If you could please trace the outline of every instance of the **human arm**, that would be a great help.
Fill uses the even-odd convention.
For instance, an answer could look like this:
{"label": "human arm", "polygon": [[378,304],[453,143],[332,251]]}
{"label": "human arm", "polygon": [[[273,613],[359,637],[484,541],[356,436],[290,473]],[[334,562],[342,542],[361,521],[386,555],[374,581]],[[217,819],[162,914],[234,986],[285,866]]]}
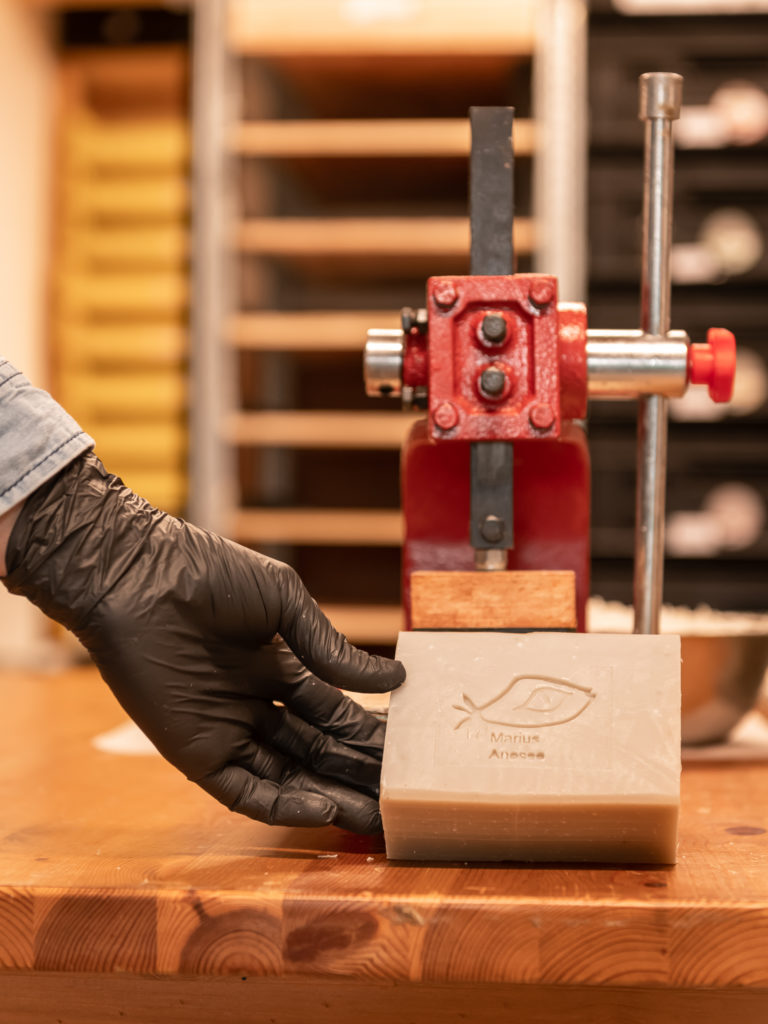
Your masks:
{"label": "human arm", "polygon": [[404,679],[402,665],[358,651],[336,632],[312,601],[292,568],[165,514],[134,494],[86,451],[26,497],[9,534],[5,585],[11,592],[24,595],[78,636],[122,705],[168,760],[228,807],[260,820],[286,825],[334,823],[363,833],[381,827],[376,800],[384,727],[336,688],[379,692],[394,688]]}

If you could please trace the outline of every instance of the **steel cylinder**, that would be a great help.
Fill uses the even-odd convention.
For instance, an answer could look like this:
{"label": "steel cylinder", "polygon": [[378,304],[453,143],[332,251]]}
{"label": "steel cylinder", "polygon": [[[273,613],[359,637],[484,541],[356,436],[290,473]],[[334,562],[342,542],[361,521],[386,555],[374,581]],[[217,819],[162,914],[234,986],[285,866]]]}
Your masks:
{"label": "steel cylinder", "polygon": [[664,336],[646,334],[641,330],[591,330],[587,331],[587,378],[588,394],[591,399],[629,399],[644,395],[682,396],[686,390],[689,338],[685,331],[670,331]]}
{"label": "steel cylinder", "polygon": [[398,397],[402,392],[403,363],[405,343],[404,332],[400,329],[388,329],[370,329],[367,333],[364,355],[364,379],[366,396],[375,397],[387,396]]}

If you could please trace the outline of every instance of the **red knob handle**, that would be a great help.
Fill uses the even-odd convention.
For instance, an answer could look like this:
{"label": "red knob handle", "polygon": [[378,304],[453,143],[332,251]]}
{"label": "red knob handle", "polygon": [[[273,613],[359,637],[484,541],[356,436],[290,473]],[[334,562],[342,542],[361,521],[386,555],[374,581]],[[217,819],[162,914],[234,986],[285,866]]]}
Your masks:
{"label": "red knob handle", "polygon": [[690,344],[688,356],[688,377],[690,383],[707,385],[711,399],[717,403],[728,402],[732,396],[736,365],[736,345],[733,333],[723,328],[709,328],[706,343]]}

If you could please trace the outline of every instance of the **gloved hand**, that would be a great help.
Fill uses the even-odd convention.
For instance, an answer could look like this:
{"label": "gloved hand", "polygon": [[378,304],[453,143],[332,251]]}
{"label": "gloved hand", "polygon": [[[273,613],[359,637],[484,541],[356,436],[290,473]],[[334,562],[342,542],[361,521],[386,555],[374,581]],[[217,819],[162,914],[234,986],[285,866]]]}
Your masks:
{"label": "gloved hand", "polygon": [[331,823],[364,834],[381,828],[377,800],[384,726],[334,687],[364,692],[385,692],[398,686],[405,676],[402,664],[360,652],[334,630],[290,567],[162,513],[107,473],[94,454],[85,453],[26,500],[8,542],[6,588],[24,595],[77,635],[125,710],[171,763],[234,811],[276,825],[319,826]]}

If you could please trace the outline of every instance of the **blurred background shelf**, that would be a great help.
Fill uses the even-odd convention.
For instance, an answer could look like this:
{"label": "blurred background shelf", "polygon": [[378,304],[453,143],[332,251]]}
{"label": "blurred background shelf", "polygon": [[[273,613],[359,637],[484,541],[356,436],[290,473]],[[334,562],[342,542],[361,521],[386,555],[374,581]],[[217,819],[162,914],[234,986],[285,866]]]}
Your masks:
{"label": "blurred background shelf", "polygon": [[235,512],[232,529],[241,540],[255,545],[292,543],[296,544],[389,547],[399,547],[403,536],[402,516],[399,510],[316,508],[283,508],[277,510],[265,509],[242,509]]}
{"label": "blurred background shelf", "polygon": [[144,226],[104,225],[92,226],[78,232],[68,242],[68,257],[93,269],[173,269],[185,264],[189,253],[189,243],[188,232],[179,224],[165,224]]}
{"label": "blurred background shelf", "polygon": [[[127,271],[119,272],[91,268],[78,252],[77,246],[67,246],[59,262],[60,270],[55,279],[59,298],[61,320],[67,329],[77,322],[91,325],[98,319],[99,323],[113,323],[128,320],[144,322],[149,321],[154,327],[166,320],[178,320],[186,323],[189,298],[189,277],[184,269]],[[75,270],[70,270],[70,260],[75,264]],[[66,351],[61,351],[62,358],[66,359]]]}
{"label": "blurred background shelf", "polygon": [[494,0],[477,0],[470,6],[459,0],[425,0],[417,5],[340,5],[332,0],[285,0],[279,5],[255,3],[250,0],[230,0],[226,39],[233,52],[256,57],[299,55],[325,58],[334,54],[381,54],[394,58],[401,56],[453,55],[465,57],[469,54],[514,53],[528,57],[536,46],[535,19],[536,3],[532,0],[518,0],[513,4],[500,4]]}
{"label": "blurred background shelf", "polygon": [[323,602],[321,608],[338,630],[347,636],[356,638],[356,642],[370,648],[390,648],[393,638],[403,626],[402,613],[399,604],[387,605],[336,604]]}
{"label": "blurred background shelf", "polygon": [[[387,646],[399,625],[399,447],[411,418],[363,394],[360,357],[368,327],[397,327],[400,307],[423,305],[425,277],[468,270],[467,187],[470,105],[514,104],[517,269],[556,273],[564,299],[588,300],[591,327],[633,327],[638,320],[642,128],[636,118],[636,75],[661,64],[685,74],[685,110],[678,132],[673,324],[700,341],[711,324],[733,328],[740,344],[736,396],[729,410],[715,409],[696,395],[671,405],[667,597],[676,602],[764,608],[768,506],[768,330],[764,292],[768,276],[768,215],[765,162],[768,151],[768,82],[764,50],[768,15],[628,17],[607,0],[575,0],[378,3],[322,0],[210,0],[193,8],[24,1],[49,34],[55,98],[52,185],[48,330],[52,389],[99,439],[99,453],[127,482],[164,507],[291,562],[325,606],[339,610],[354,639]],[[588,417],[593,466],[593,591],[630,601],[635,445],[633,403],[595,403]],[[587,194],[586,99],[591,113]]]}
{"label": "blurred background shelf", "polygon": [[142,366],[178,366],[186,356],[188,335],[185,323],[96,323],[59,324],[61,341],[72,363],[84,362],[100,367],[115,367],[127,368],[136,363]]}
{"label": "blurred background shelf", "polygon": [[225,437],[233,444],[281,447],[300,449],[388,449],[399,450],[410,425],[418,418],[416,414],[339,410],[315,410],[291,409],[281,410],[244,411],[231,414],[224,426]]}
{"label": "blurred background shelf", "polygon": [[187,166],[191,153],[190,125],[181,110],[176,117],[143,118],[135,117],[128,122],[112,122],[85,115],[80,123],[75,122],[68,134],[68,157],[71,169],[79,168],[123,172],[128,169],[141,172],[152,171],[169,171],[175,175],[180,166]]}
{"label": "blurred background shelf", "polygon": [[[316,256],[332,259],[338,257],[401,258],[428,258],[438,261],[443,258],[467,258],[469,243],[469,220],[464,217],[339,217],[274,218],[264,217],[241,222],[236,229],[235,244],[243,251],[276,258],[284,257],[310,260]],[[515,222],[515,243],[519,255],[529,255],[533,247],[531,220],[518,217]]]}
{"label": "blurred background shelf", "polygon": [[189,185],[191,134],[188,111],[188,53],[185,46],[123,46],[106,53],[102,46],[66,45],[72,15],[65,15],[62,24],[63,53],[59,66],[59,105],[57,157],[62,172],[57,176],[53,315],[50,326],[54,359],[54,393],[97,442],[97,451],[109,468],[156,505],[178,514],[185,510],[188,494],[188,334],[191,195]]}
{"label": "blurred background shelf", "polygon": [[[457,157],[468,158],[470,149],[470,130],[467,118],[447,118],[335,119],[326,118],[317,120],[297,119],[287,121],[255,120],[235,125],[228,135],[229,151],[241,156],[267,158],[336,158]],[[534,148],[535,133],[533,121],[520,118],[514,124],[514,145],[516,157],[531,156]]]}
{"label": "blurred background shelf", "polygon": [[389,309],[357,312],[309,310],[303,311],[288,311],[266,310],[235,314],[228,318],[223,331],[226,341],[236,349],[255,351],[287,351],[308,352],[315,351],[360,353],[367,331],[371,324],[394,328],[401,326],[399,312]]}
{"label": "blurred background shelf", "polygon": [[[515,244],[520,271],[534,267],[538,238],[557,234],[557,203],[533,202],[535,169],[565,159],[576,196],[583,157],[576,135],[560,137],[561,151],[542,148],[537,126],[542,104],[553,102],[551,68],[563,34],[552,30],[552,4],[440,3],[374,7],[294,0],[276,6],[233,0],[210,7],[197,38],[198,97],[196,132],[207,189],[196,196],[199,238],[226,240],[217,260],[208,244],[196,291],[198,325],[194,411],[200,422],[193,458],[192,517],[291,562],[320,602],[339,611],[353,640],[390,646],[399,627],[399,450],[414,417],[364,396],[361,359],[367,328],[397,326],[402,305],[422,306],[428,275],[469,272],[467,185],[470,105],[515,105],[516,199]],[[584,105],[573,73],[558,94],[563,107]],[[577,37],[563,62],[577,68],[584,57]],[[567,0],[560,8],[584,13],[584,4]]]}

